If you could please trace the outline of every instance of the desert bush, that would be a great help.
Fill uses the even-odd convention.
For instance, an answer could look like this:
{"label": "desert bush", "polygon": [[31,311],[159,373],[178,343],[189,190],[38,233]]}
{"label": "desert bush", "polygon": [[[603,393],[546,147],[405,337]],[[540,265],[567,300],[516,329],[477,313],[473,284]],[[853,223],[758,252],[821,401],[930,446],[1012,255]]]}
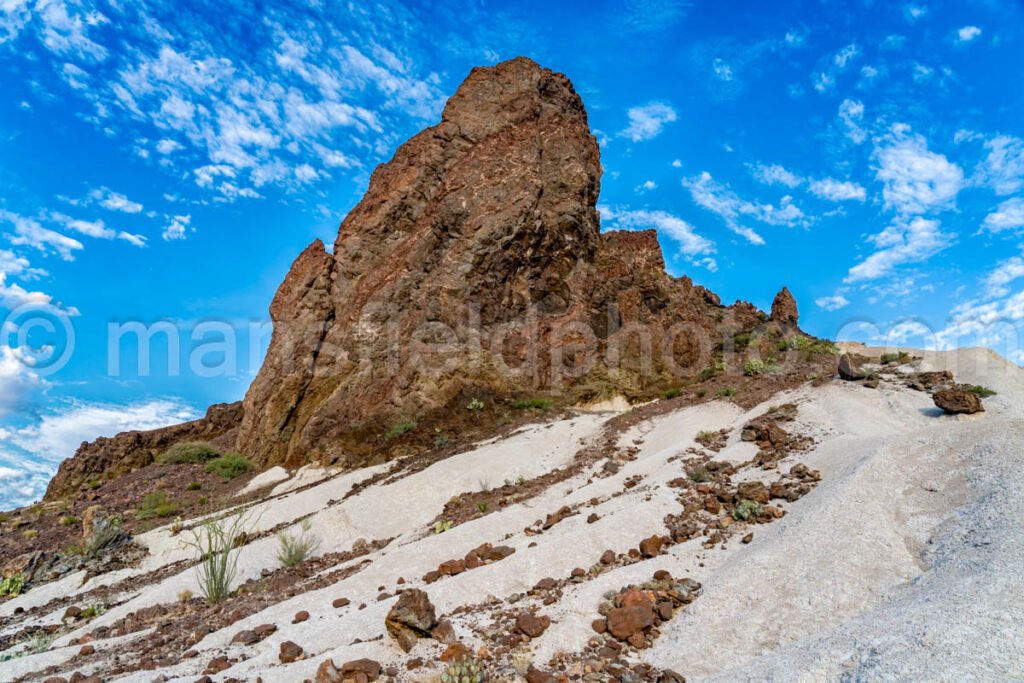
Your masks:
{"label": "desert bush", "polygon": [[202,484],[198,482],[192,482],[187,485],[186,490],[191,491],[197,491],[202,489]]}
{"label": "desert bush", "polygon": [[169,517],[177,513],[179,508],[177,504],[168,499],[166,492],[158,490],[150,493],[145,496],[140,506],[136,511],[136,518],[140,520]]}
{"label": "desert bush", "polygon": [[709,447],[718,440],[720,436],[720,432],[707,430],[701,430],[695,438],[695,441],[706,447]]}
{"label": "desert bush", "polygon": [[762,508],[760,504],[749,500],[743,499],[732,512],[733,518],[739,521],[745,521],[753,517],[757,517],[762,513]]}
{"label": "desert bush", "polygon": [[23,538],[27,540],[32,540],[38,536],[38,530],[30,528],[29,529],[25,529],[22,533]]}
{"label": "desert bush", "polygon": [[476,504],[478,511],[482,514],[486,514],[489,509],[489,504],[485,501],[481,501]]}
{"label": "desert bush", "polygon": [[395,425],[386,433],[385,438],[387,440],[391,440],[407,433],[413,430],[417,427],[417,422],[413,420],[405,420]]}
{"label": "desert bush", "polygon": [[835,343],[829,340],[819,340],[803,335],[797,335],[792,338],[789,343],[790,348],[814,354],[818,354],[839,355],[839,349]]}
{"label": "desert bush", "polygon": [[80,613],[79,618],[83,620],[91,619],[95,617],[100,616],[107,611],[106,605],[102,603],[94,603],[86,608]]}
{"label": "desert bush", "polygon": [[435,535],[443,533],[451,529],[454,523],[450,520],[440,521],[435,522],[433,529]]}
{"label": "desert bush", "polygon": [[279,545],[277,558],[284,567],[293,567],[306,559],[319,547],[321,542],[319,538],[311,533],[311,523],[308,519],[302,521],[299,533],[291,533],[284,531],[277,534]]}
{"label": "desert bush", "polygon": [[64,515],[60,520],[60,524],[63,526],[71,526],[79,523],[80,520],[74,515]]}
{"label": "desert bush", "polygon": [[691,481],[698,483],[704,483],[710,481],[711,477],[707,469],[702,466],[698,466],[689,470],[687,474]]}
{"label": "desert bush", "polygon": [[883,364],[902,363],[909,359],[909,354],[905,352],[900,352],[896,353],[889,353],[883,354],[880,358],[880,362]]}
{"label": "desert bush", "polygon": [[985,398],[997,395],[997,392],[986,387],[979,385],[973,385],[968,388],[968,392],[969,391],[977,395],[982,398]]}
{"label": "desert bush", "polygon": [[678,397],[682,394],[682,389],[678,388],[671,388],[664,393],[663,396],[666,400]]}
{"label": "desert bush", "polygon": [[717,397],[732,397],[736,395],[737,391],[734,387],[725,387],[717,392]]}
{"label": "desert bush", "polygon": [[753,340],[753,334],[751,333],[745,332],[734,335],[733,340],[736,349],[748,347]]}
{"label": "desert bush", "polygon": [[465,655],[446,664],[443,672],[440,677],[441,683],[482,683],[488,680],[485,665],[481,660],[471,655]]}
{"label": "desert bush", "polygon": [[249,524],[249,515],[243,512],[229,517],[210,518],[189,531],[189,538],[184,541],[187,546],[193,548],[197,554],[198,564],[196,568],[196,576],[200,592],[209,604],[216,604],[228,596],[237,571],[238,551],[235,547],[235,539],[246,534],[246,529]]}
{"label": "desert bush", "polygon": [[16,575],[0,581],[0,598],[9,597],[15,597],[21,594],[24,588],[25,584],[24,578],[20,575]]}
{"label": "desert bush", "polygon": [[748,376],[756,376],[777,371],[777,365],[772,361],[765,361],[759,358],[750,358],[744,364],[744,373]]}
{"label": "desert bush", "polygon": [[482,401],[477,398],[473,398],[466,406],[467,410],[474,411],[479,411],[483,409],[484,405]]}
{"label": "desert bush", "polygon": [[163,464],[198,464],[208,462],[221,456],[220,452],[208,443],[194,441],[174,444],[160,456],[159,462]]}
{"label": "desert bush", "polygon": [[253,469],[253,465],[244,457],[236,452],[229,452],[216,459],[209,461],[204,468],[206,472],[214,474],[224,479],[232,479],[243,474]]}

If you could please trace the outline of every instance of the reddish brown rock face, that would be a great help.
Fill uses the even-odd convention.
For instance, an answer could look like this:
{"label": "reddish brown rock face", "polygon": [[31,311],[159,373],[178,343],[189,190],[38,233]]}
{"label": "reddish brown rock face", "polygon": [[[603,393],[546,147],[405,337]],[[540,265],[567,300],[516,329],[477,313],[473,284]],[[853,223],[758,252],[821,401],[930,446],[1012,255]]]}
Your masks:
{"label": "reddish brown rock face", "polygon": [[[249,391],[237,448],[260,465],[299,465],[309,457],[345,462],[369,421],[383,416],[412,417],[446,404],[467,387],[502,393],[517,391],[568,391],[594,381],[640,386],[665,376],[665,360],[640,358],[645,343],[635,334],[615,334],[632,324],[691,322],[698,330],[713,329],[717,298],[687,280],[668,277],[654,231],[600,234],[597,203],[601,170],[598,144],[590,132],[584,105],[567,78],[521,58],[492,67],[474,69],[446,106],[441,123],[415,136],[373,173],[367,194],[343,221],[332,255],[315,242],[296,261],[270,308],[276,330],[264,365]],[[693,365],[705,349],[688,334],[672,340],[659,330],[652,341],[659,348],[672,341],[672,362]],[[617,370],[610,372],[607,354],[611,345]]]}

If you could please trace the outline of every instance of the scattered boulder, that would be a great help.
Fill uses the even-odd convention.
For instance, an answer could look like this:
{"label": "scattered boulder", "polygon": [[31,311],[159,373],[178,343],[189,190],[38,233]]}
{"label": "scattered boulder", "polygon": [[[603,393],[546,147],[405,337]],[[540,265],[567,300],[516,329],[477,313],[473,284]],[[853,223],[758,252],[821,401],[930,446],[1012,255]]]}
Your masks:
{"label": "scattered boulder", "polygon": [[437,624],[435,609],[424,591],[417,589],[412,589],[403,591],[385,619],[385,625],[388,632],[405,652],[410,652],[415,645],[419,638],[429,638],[433,629]]}
{"label": "scattered boulder", "polygon": [[863,368],[859,360],[848,354],[845,353],[840,356],[838,367],[838,371],[841,378],[847,381],[859,381],[867,378],[868,374]]}
{"label": "scattered boulder", "polygon": [[952,388],[938,391],[933,395],[933,400],[936,406],[940,408],[947,414],[973,414],[985,411],[981,399],[975,392],[962,388]]}
{"label": "scattered boulder", "polygon": [[302,647],[291,641],[284,641],[280,646],[279,660],[284,664],[295,662],[303,657],[304,651]]}
{"label": "scattered boulder", "polygon": [[654,535],[641,541],[639,545],[639,549],[642,555],[647,558],[651,558],[660,555],[663,544],[664,545],[665,539],[658,535]]}
{"label": "scattered boulder", "polygon": [[762,504],[766,504],[770,502],[769,490],[763,482],[757,481],[750,481],[738,484],[736,491],[736,502],[743,500],[747,500]]}
{"label": "scattered boulder", "polygon": [[515,627],[518,632],[532,639],[540,637],[550,625],[550,618],[544,615],[538,616],[528,612],[522,612],[516,618]]}

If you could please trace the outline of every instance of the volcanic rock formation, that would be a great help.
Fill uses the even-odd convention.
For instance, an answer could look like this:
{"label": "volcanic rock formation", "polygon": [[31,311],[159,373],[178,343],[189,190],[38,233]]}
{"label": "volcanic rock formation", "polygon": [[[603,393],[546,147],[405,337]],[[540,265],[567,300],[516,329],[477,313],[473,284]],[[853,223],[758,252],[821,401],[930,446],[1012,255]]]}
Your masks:
{"label": "volcanic rock formation", "polygon": [[317,240],[296,259],[270,306],[275,331],[263,366],[246,395],[235,448],[259,466],[297,466],[313,460],[359,466],[380,455],[379,439],[394,422],[449,409],[475,395],[546,395],[567,403],[623,394],[633,399],[648,396],[712,365],[714,352],[736,333],[767,324],[793,330],[797,323],[796,303],[786,289],[777,296],[770,319],[748,303],[722,307],[717,296],[685,278],[667,275],[655,230],[601,233],[597,205],[601,173],[598,144],[590,131],[584,105],[568,79],[523,57],[491,67],[474,69],[446,105],[440,123],[414,136],[372,174],[367,194],[344,220],[331,253]]}

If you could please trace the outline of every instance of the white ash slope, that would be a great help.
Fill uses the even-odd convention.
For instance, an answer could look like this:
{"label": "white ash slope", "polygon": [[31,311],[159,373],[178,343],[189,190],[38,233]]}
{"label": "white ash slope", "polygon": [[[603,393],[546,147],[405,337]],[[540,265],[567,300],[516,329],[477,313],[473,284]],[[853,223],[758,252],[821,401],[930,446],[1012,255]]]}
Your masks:
{"label": "white ash slope", "polygon": [[[928,395],[884,383],[878,391],[839,382],[772,398],[770,405],[794,399],[801,407],[794,431],[818,438],[816,450],[780,462],[780,472],[799,461],[822,471],[823,481],[809,495],[785,507],[788,516],[771,524],[753,526],[754,542],[704,550],[699,539],[672,547],[666,555],[603,573],[593,580],[566,588],[560,603],[541,609],[554,623],[532,646],[532,659],[541,667],[555,652],[580,650],[589,638],[602,593],[649,579],[658,568],[703,582],[703,595],[662,628],[662,637],[641,658],[684,674],[692,681],[951,680],[1017,680],[1024,671],[1024,581],[1020,564],[1024,429],[1024,372],[986,350],[926,355],[925,369],[952,369],[958,379],[995,388],[983,415],[956,418],[939,415]],[[407,657],[387,638],[382,621],[395,598],[377,602],[378,587],[424,587],[419,577],[485,541],[517,548],[510,558],[425,586],[440,613],[525,591],[543,577],[566,578],[574,567],[590,567],[605,549],[624,552],[649,535],[664,532],[664,515],[678,511],[677,492],[665,484],[683,473],[675,456],[692,446],[697,431],[733,427],[729,445],[717,458],[744,461],[757,449],[738,440],[741,426],[768,406],[745,413],[730,403],[716,402],[686,409],[643,423],[622,437],[623,445],[640,441],[638,458],[607,479],[585,472],[533,498],[433,536],[425,528],[453,495],[518,477],[532,478],[569,462],[583,440],[595,437],[607,416],[589,415],[527,430],[441,462],[399,481],[371,486],[338,505],[326,506],[372,473],[344,475],[267,502],[257,525],[264,529],[312,513],[313,529],[324,541],[319,552],[350,550],[356,539],[397,538],[387,547],[370,555],[371,566],[330,587],[284,601],[203,639],[196,647],[200,655],[161,672],[139,672],[118,680],[146,682],[163,673],[168,680],[194,681],[210,659],[220,654],[247,658],[213,679],[303,681],[328,655],[339,662],[365,656],[402,667]],[[64,636],[50,652],[0,664],[0,681],[70,659],[79,648],[59,645],[147,605],[174,600],[182,588],[195,588],[191,570],[140,591],[81,631]],[[239,582],[277,565],[273,537],[252,543],[241,552]],[[522,529],[552,511],[593,498],[602,501],[535,537],[524,536]],[[164,529],[143,538],[154,553],[145,569],[179,560],[185,553]],[[277,624],[278,632],[254,647],[228,645],[235,632],[264,623]],[[278,645],[287,639],[302,645],[310,658],[284,667],[277,662]],[[46,601],[32,592],[3,605],[3,612]],[[423,640],[411,654],[432,660],[443,648]],[[466,645],[475,642],[466,617],[454,621]],[[98,651],[116,653],[118,640],[93,642]],[[291,625],[294,613],[309,610],[310,621]],[[343,595],[352,606],[335,610],[330,602]],[[642,484],[627,491],[622,484],[637,474]],[[407,680],[436,681],[429,671]],[[592,525],[584,520],[591,511],[602,517]],[[106,580],[99,576],[78,591]],[[42,590],[77,590],[69,585]]]}

